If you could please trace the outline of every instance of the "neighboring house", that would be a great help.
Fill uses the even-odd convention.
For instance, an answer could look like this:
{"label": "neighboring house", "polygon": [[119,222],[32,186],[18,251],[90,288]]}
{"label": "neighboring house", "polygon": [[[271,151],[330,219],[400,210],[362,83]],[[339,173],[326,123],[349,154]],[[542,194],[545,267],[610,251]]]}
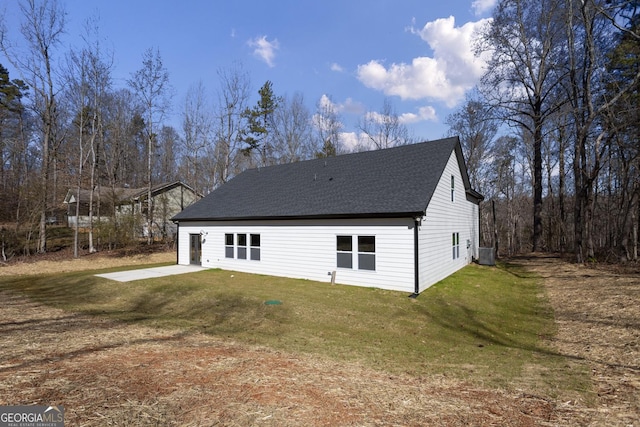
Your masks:
{"label": "neighboring house", "polygon": [[[77,223],[80,228],[88,228],[90,224],[89,215],[89,207],[91,195],[91,191],[86,189],[80,189],[79,194],[77,188],[68,190],[63,202],[67,207],[67,225],[74,228]],[[100,195],[100,192],[109,191],[103,188],[100,190],[96,190],[93,195],[93,223],[109,221],[113,214],[113,198],[105,196],[107,194]],[[75,212],[79,202],[79,213]],[[119,190],[129,190],[127,189],[116,189]],[[122,194],[118,194],[117,199]]]}
{"label": "neighboring house", "polygon": [[479,203],[484,197],[471,188],[459,140],[454,137],[436,141],[248,170],[240,174],[173,218],[178,225],[178,264],[200,264],[207,267],[322,281],[410,292],[415,295],[478,258],[479,232]]}
{"label": "neighboring house", "polygon": [[[147,236],[147,226],[145,221],[148,205],[148,188],[121,188],[101,187],[99,191],[94,191],[93,200],[93,219],[94,225],[100,222],[109,222],[113,217],[120,218],[133,218],[139,236]],[[196,201],[199,197],[191,187],[179,181],[164,183],[152,187],[152,196],[154,227],[154,236],[173,236],[176,232],[176,227],[171,218]],[[80,215],[76,217],[76,206],[78,194],[77,189],[69,189],[63,203],[68,205],[67,214],[69,227],[74,227],[77,221],[79,227],[85,228],[89,226],[89,212],[90,190],[80,189]]]}

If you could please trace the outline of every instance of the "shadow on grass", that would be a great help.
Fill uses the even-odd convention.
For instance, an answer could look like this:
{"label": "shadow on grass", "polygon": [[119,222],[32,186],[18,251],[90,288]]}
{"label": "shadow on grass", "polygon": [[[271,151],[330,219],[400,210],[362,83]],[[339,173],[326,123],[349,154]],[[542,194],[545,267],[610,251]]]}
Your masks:
{"label": "shadow on grass", "polygon": [[[18,364],[10,364],[0,367],[0,373],[9,372],[26,367],[40,365],[40,364],[63,360],[71,360],[75,358],[103,351],[124,347],[131,347],[140,344],[150,343],[169,342],[173,341],[178,342],[188,335],[188,332],[182,331],[176,331],[170,335],[160,337],[142,338],[133,340],[125,339],[119,341],[101,345],[84,347],[80,349],[64,352],[58,352],[54,354],[46,355],[44,357],[32,359]],[[77,332],[82,334],[82,329]],[[86,321],[81,322],[86,325]]]}
{"label": "shadow on grass", "polygon": [[[112,349],[146,343],[179,341],[189,334],[184,331],[175,331],[137,339],[132,339],[125,331],[119,335],[112,334],[114,328],[118,327],[117,323],[109,321],[101,321],[89,318],[81,313],[72,313],[64,315],[52,317],[31,318],[24,320],[8,321],[0,322],[0,336],[4,337],[5,342],[20,342],[25,336],[29,337],[28,349],[17,348],[10,351],[3,350],[0,354],[0,374],[34,366],[45,365],[51,362],[74,359],[86,355]],[[41,315],[36,304],[23,298],[14,296],[10,292],[0,289],[0,296],[11,302],[11,310],[23,313],[33,312],[35,317]],[[79,341],[80,348],[72,349],[63,337],[95,337],[97,333],[106,332],[106,342],[94,342],[92,338]],[[74,341],[73,346],[79,347]]]}
{"label": "shadow on grass", "polygon": [[116,317],[132,322],[137,321],[149,322],[171,327],[179,327],[196,328],[210,335],[228,336],[246,333],[248,329],[255,330],[257,329],[266,334],[279,335],[286,324],[289,317],[289,308],[280,306],[274,308],[266,306],[263,301],[257,298],[248,297],[239,293],[225,292],[199,292],[195,290],[186,293],[182,290],[180,297],[175,299],[166,294],[154,292],[150,289],[136,298],[127,313],[114,313]]}
{"label": "shadow on grass", "polygon": [[462,304],[457,303],[445,305],[435,313],[430,312],[425,308],[421,308],[420,312],[432,323],[438,326],[452,336],[461,337],[468,345],[487,346],[492,345],[507,348],[529,351],[546,355],[559,356],[559,354],[552,351],[541,343],[539,334],[534,330],[508,326],[503,323],[493,322],[480,315],[476,310]]}
{"label": "shadow on grass", "polygon": [[[432,372],[427,365],[440,356],[459,365],[478,363],[492,369],[499,366],[515,371],[524,363],[531,363],[531,353],[547,356],[562,356],[546,347],[540,338],[547,334],[552,315],[533,303],[539,288],[529,284],[535,278],[518,265],[508,265],[501,269],[468,268],[425,293],[417,300],[408,300],[405,294],[343,286],[330,287],[314,282],[210,271],[122,284],[95,277],[86,272],[45,277],[14,278],[1,281],[41,302],[71,310],[107,317],[113,320],[177,329],[185,333],[196,330],[210,335],[290,350],[370,361],[383,369],[402,369],[417,362],[417,373]],[[285,296],[287,303],[270,307],[264,304],[265,299]]]}

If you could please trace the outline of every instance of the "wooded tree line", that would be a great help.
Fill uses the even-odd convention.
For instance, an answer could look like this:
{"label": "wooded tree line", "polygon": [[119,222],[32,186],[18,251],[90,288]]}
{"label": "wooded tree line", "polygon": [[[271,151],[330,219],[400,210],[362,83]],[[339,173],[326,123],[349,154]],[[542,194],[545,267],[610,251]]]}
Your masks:
{"label": "wooded tree line", "polygon": [[483,208],[482,225],[484,244],[496,245],[501,254],[511,254],[527,250],[573,252],[578,262],[601,259],[638,260],[638,229],[640,214],[640,100],[639,96],[640,62],[640,2],[616,0],[503,0],[496,6],[491,23],[478,36],[477,53],[485,56],[488,62],[487,71],[476,90],[462,107],[448,118],[452,133],[461,135],[473,185],[488,198]]}
{"label": "wooded tree line", "polygon": [[[147,188],[147,200],[151,201],[152,187],[160,183],[181,180],[204,195],[247,168],[340,154],[345,152],[340,136],[342,126],[340,114],[329,98],[323,96],[313,113],[307,109],[302,93],[279,96],[269,80],[256,93],[249,75],[239,63],[217,71],[219,86],[212,97],[201,81],[192,85],[179,109],[181,129],[166,125],[166,120],[175,98],[170,84],[169,73],[158,50],[149,49],[143,53],[141,67],[130,75],[125,87],[115,87],[113,80],[113,54],[102,47],[98,21],[90,19],[86,22],[80,47],[68,50],[62,46],[66,15],[63,3],[56,0],[21,0],[20,5],[22,20],[17,34],[8,31],[4,15],[0,17],[0,46],[11,67],[19,72],[20,79],[10,77],[8,67],[0,65],[0,223],[9,224],[2,227],[3,258],[8,251],[26,253],[47,251],[47,221],[54,216],[69,189],[73,189],[80,200],[81,189],[90,189],[88,249],[91,253],[101,246],[100,235],[94,237],[94,217],[102,218],[101,211],[115,212],[115,206],[103,206],[97,194],[115,194],[116,187]],[[370,138],[377,147],[410,142],[409,134],[390,105],[386,103],[385,131]],[[364,134],[378,131],[377,124],[365,117],[362,123]],[[150,201],[146,213],[147,230],[152,230],[154,207]],[[101,224],[101,229],[124,229],[115,216],[110,224]],[[79,230],[76,225],[74,254],[78,255]],[[147,238],[149,244],[155,237],[149,232]],[[115,204],[115,197],[107,198]]]}
{"label": "wooded tree line", "polygon": [[[191,86],[178,108],[160,52],[151,48],[142,54],[141,68],[131,73],[125,87],[115,87],[112,74],[113,54],[102,47],[97,21],[87,21],[82,46],[68,51],[60,44],[66,17],[62,4],[55,0],[23,0],[20,4],[23,17],[18,34],[10,33],[0,16],[0,47],[21,78],[10,77],[6,67],[0,67],[0,222],[13,224],[3,230],[3,246],[13,232],[14,251],[21,252],[46,251],[47,219],[55,210],[69,188],[103,191],[125,186],[151,189],[154,184],[180,179],[205,195],[246,168],[342,154],[347,150],[341,138],[342,118],[329,98],[319,99],[315,112],[306,109],[302,93],[279,96],[270,80],[255,91],[249,74],[238,64],[216,71],[219,85],[212,92],[199,81]],[[601,255],[637,260],[640,187],[640,125],[638,92],[640,37],[637,0],[503,0],[497,5],[492,20],[477,37],[477,53],[488,60],[487,73],[461,108],[447,119],[452,133],[461,137],[473,187],[485,195],[481,221],[483,245],[496,245],[501,255],[533,250],[574,252],[579,262]],[[355,150],[385,148],[417,141],[399,119],[390,101],[386,100],[380,113],[366,113],[358,124],[363,137]],[[179,130],[165,124],[172,103],[182,119]],[[90,228],[88,250],[100,248]],[[151,225],[154,209],[149,205],[146,221]],[[89,205],[94,210],[106,209],[97,202]],[[18,230],[27,230],[26,236],[17,241]]]}

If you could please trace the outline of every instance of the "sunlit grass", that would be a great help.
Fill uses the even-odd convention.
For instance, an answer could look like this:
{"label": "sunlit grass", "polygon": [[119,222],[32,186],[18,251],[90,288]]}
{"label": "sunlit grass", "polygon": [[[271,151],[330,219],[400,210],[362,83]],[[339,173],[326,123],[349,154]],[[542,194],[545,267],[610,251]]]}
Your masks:
{"label": "sunlit grass", "polygon": [[[445,375],[484,385],[546,390],[550,393],[585,389],[588,378],[585,372],[567,368],[566,360],[548,347],[544,339],[554,334],[553,314],[546,300],[538,278],[523,273],[512,266],[494,268],[471,265],[426,290],[415,300],[400,292],[216,270],[123,283],[96,277],[90,272],[41,276],[0,278],[0,286],[18,290],[39,301],[65,309],[158,327],[194,330],[226,339],[288,351],[359,362],[380,370],[417,375]],[[265,304],[265,301],[280,301],[282,304]]]}

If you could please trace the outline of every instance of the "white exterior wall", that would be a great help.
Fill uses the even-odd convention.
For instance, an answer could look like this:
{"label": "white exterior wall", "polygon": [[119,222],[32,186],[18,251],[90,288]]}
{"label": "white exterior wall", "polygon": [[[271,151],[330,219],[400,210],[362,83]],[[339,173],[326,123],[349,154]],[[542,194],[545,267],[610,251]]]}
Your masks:
{"label": "white exterior wall", "polygon": [[[181,223],[179,227],[178,250],[178,264],[190,264],[189,235],[202,233],[202,266],[253,273],[306,279],[325,282],[331,282],[330,272],[336,271],[336,283],[370,287],[409,292],[414,292],[414,242],[413,219],[352,219],[348,220],[316,220],[211,222],[191,223]],[[337,268],[336,235],[375,236],[375,271],[358,270],[357,239],[353,242],[353,269]],[[225,258],[225,233],[260,234],[260,261]]]}
{"label": "white exterior wall", "polygon": [[[429,204],[419,230],[419,272],[420,292],[472,262],[472,258],[478,258],[479,233],[478,226],[478,205],[467,200],[465,190],[455,152],[452,153]],[[453,259],[452,233],[459,233],[459,259]],[[451,201],[451,175],[455,176],[454,195],[454,202]],[[471,243],[467,249],[467,241]]]}
{"label": "white exterior wall", "polygon": [[[86,228],[90,227],[90,219],[88,215],[80,215],[79,217],[73,216],[67,216],[67,223],[68,227],[75,227],[76,223],[78,223],[78,227],[82,228]],[[107,223],[111,221],[111,217],[100,217],[94,216],[93,221],[94,227],[100,222]]]}

